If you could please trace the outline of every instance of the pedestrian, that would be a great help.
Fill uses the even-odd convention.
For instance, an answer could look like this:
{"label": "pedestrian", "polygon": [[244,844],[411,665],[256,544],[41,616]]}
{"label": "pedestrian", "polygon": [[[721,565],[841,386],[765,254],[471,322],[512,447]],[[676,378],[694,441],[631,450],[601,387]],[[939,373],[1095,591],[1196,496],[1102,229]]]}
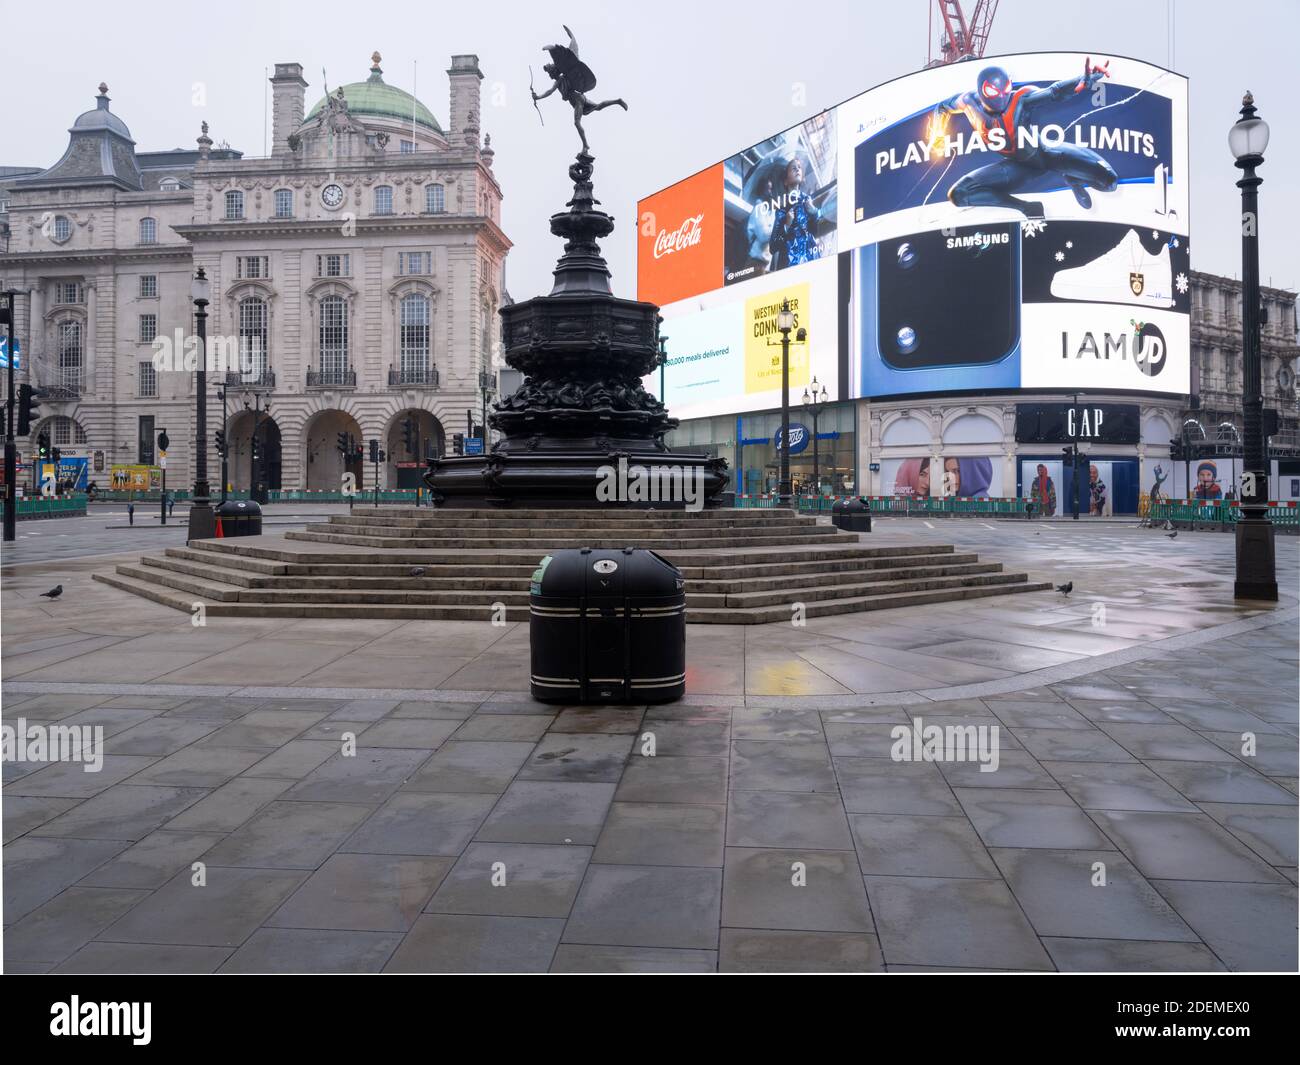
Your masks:
{"label": "pedestrian", "polygon": [[128,500],[127,508],[128,512],[129,523],[132,527],[134,524],[134,519],[135,505],[133,500]]}
{"label": "pedestrian", "polygon": [[175,502],[175,495],[173,491],[169,491],[167,494],[167,505],[169,518],[171,516],[174,510]]}

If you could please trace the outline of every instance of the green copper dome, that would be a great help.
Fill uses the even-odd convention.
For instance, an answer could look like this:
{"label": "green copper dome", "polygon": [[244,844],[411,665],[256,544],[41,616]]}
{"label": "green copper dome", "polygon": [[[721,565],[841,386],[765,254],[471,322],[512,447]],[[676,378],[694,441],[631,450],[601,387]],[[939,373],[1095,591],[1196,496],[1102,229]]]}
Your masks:
{"label": "green copper dome", "polygon": [[[413,120],[418,125],[439,134],[443,132],[437,120],[427,107],[407,92],[384,82],[379,64],[380,57],[377,51],[372,57],[371,71],[367,80],[343,85],[343,90],[349,113],[360,118],[367,116],[383,118],[409,125]],[[309,121],[324,111],[326,100],[323,96],[306,116]]]}

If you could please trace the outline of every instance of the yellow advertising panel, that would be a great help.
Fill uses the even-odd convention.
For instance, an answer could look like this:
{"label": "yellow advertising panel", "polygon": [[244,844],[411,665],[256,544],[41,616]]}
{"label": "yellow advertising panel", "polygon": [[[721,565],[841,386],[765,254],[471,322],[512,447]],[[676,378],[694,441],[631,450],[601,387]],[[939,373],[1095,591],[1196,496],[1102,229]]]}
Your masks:
{"label": "yellow advertising panel", "polygon": [[161,489],[161,467],[146,465],[135,465],[113,464],[111,468],[111,489],[125,491],[142,491]]}
{"label": "yellow advertising panel", "polygon": [[[781,387],[782,365],[781,334],[777,328],[777,316],[781,309],[783,300],[789,299],[791,309],[801,326],[806,326],[811,317],[810,284],[806,282],[768,292],[745,301],[745,393],[768,392]],[[789,383],[791,390],[805,387],[809,382],[809,344],[796,342],[792,332],[789,359]]]}

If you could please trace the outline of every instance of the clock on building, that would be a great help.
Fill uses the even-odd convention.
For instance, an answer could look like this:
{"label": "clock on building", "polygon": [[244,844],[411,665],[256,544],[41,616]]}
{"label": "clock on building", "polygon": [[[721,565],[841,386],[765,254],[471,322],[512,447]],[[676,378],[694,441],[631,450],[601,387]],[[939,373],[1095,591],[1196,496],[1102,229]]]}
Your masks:
{"label": "clock on building", "polygon": [[322,202],[327,208],[334,209],[338,207],[343,203],[345,194],[343,189],[338,183],[330,183],[323,187],[320,194]]}

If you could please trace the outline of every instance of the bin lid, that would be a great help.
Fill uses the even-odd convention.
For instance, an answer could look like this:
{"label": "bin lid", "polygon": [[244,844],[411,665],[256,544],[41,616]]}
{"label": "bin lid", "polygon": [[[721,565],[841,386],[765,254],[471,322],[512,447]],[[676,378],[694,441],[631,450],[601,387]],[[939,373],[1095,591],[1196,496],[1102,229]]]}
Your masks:
{"label": "bin lid", "polygon": [[223,517],[262,515],[261,506],[255,501],[229,499],[216,507],[216,514]]}
{"label": "bin lid", "polygon": [[568,597],[619,596],[663,596],[676,594],[684,588],[684,582],[680,570],[651,550],[629,547],[621,550],[583,548],[560,550],[543,560],[544,565],[534,576],[533,594]]}

